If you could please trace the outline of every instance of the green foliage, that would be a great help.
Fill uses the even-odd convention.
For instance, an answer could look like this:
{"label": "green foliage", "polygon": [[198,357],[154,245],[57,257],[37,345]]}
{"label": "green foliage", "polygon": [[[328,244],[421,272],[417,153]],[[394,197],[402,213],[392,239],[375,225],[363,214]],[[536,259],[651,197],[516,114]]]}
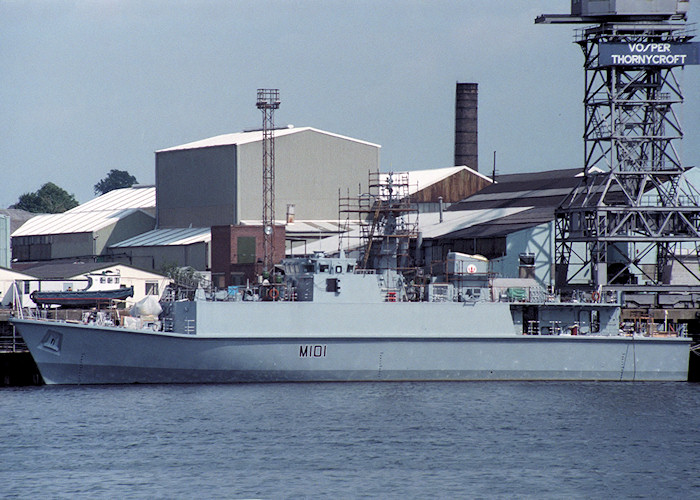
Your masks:
{"label": "green foliage", "polygon": [[138,182],[137,179],[126,171],[112,169],[105,178],[99,181],[94,187],[95,194],[105,194],[113,190],[130,187]]}
{"label": "green foliage", "polygon": [[79,205],[75,197],[53,183],[49,182],[42,186],[39,190],[33,193],[26,193],[20,196],[18,202],[9,208],[25,210],[34,213],[62,213]]}

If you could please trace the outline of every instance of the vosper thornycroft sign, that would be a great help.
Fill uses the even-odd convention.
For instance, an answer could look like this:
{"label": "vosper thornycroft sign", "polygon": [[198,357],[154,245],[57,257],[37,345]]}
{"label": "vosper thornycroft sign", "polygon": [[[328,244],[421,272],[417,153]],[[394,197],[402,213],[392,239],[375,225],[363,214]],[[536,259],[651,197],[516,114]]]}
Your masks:
{"label": "vosper thornycroft sign", "polygon": [[599,66],[664,66],[668,67],[700,64],[700,43],[681,43],[659,42],[657,43],[603,43],[599,45]]}

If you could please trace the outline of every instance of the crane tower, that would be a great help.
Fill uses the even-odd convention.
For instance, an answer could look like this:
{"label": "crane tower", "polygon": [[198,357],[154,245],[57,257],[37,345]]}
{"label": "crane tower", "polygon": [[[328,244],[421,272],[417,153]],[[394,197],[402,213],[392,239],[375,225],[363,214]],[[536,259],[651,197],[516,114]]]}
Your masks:
{"label": "crane tower", "polygon": [[[676,72],[688,64],[700,64],[699,44],[691,41],[693,36],[686,26],[687,0],[571,0],[571,15],[542,15],[534,22],[543,24],[568,23],[589,25],[576,30],[575,41],[583,51],[585,80],[584,103],[584,167],[582,180],[556,212],[556,234],[555,263],[556,286],[560,289],[618,290],[628,293],[670,290],[671,268],[683,268],[692,283],[683,287],[700,292],[700,275],[697,259],[700,242],[700,195],[686,177],[687,170],[679,155],[678,144],[684,135],[676,108],[683,102],[683,93]],[[696,262],[691,266],[684,256],[695,255]]]}

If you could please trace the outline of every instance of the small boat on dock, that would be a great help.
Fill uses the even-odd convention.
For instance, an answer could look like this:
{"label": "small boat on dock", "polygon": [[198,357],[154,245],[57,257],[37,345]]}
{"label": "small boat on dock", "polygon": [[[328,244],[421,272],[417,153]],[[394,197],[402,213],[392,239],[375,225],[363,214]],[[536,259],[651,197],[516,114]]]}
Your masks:
{"label": "small boat on dock", "polygon": [[54,305],[64,307],[82,308],[87,307],[97,307],[109,305],[112,301],[119,300],[124,300],[134,295],[134,291],[133,286],[113,289],[97,290],[55,291],[35,291],[31,293],[30,298],[39,306],[49,306]]}

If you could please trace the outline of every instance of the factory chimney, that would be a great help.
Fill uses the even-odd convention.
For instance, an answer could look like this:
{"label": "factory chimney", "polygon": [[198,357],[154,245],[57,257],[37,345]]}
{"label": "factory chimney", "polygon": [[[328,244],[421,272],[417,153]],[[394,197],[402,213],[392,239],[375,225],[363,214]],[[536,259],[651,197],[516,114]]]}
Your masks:
{"label": "factory chimney", "polygon": [[478,122],[477,118],[478,104],[478,83],[458,83],[456,85],[455,118],[455,142],[454,165],[457,166],[465,165],[478,172]]}

